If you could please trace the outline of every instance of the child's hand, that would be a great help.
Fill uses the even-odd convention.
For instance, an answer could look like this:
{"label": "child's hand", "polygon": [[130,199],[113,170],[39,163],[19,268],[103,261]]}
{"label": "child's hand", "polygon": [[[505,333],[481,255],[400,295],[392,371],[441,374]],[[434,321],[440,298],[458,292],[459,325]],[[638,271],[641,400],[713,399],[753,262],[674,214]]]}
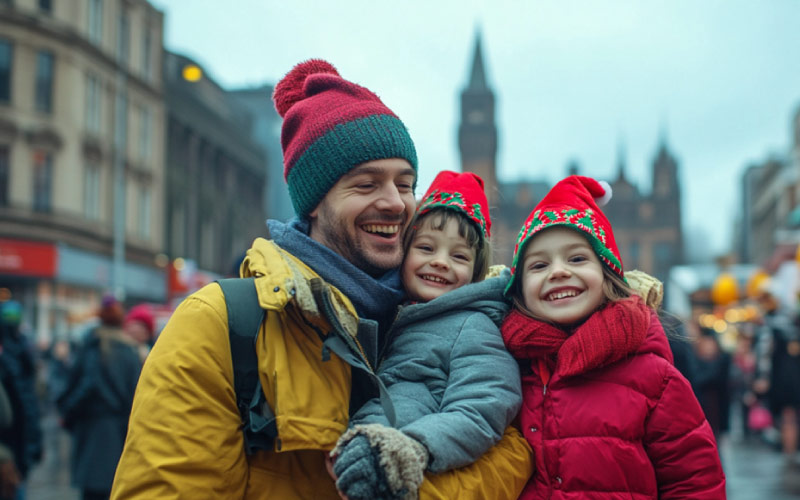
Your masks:
{"label": "child's hand", "polygon": [[415,440],[398,430],[378,424],[355,425],[343,434],[331,455],[335,460],[333,471],[336,477],[337,488],[352,500],[398,500],[414,497],[424,478],[423,474],[428,462],[429,455],[424,446]]}
{"label": "child's hand", "polygon": [[368,438],[357,433],[341,446],[337,446],[336,460],[333,465],[332,474],[336,479],[336,484],[341,496],[355,500],[384,499],[392,498],[389,486],[379,462],[379,457],[377,452],[371,448]]}

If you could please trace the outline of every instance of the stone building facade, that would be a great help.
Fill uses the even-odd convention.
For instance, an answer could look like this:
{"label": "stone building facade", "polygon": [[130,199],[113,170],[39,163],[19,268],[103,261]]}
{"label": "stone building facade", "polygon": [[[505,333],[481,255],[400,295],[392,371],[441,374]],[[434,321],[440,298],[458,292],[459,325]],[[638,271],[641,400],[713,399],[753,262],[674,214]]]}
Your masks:
{"label": "stone building facade", "polygon": [[44,337],[60,334],[71,320],[67,316],[95,305],[100,294],[111,291],[130,300],[161,301],[165,296],[164,272],[156,258],[163,245],[164,108],[161,70],[163,15],[144,0],[74,0],[67,2],[46,2],[35,0],[0,0],[0,281],[4,292],[24,302],[26,320]]}
{"label": "stone building facade", "polygon": [[236,263],[257,236],[265,234],[265,214],[263,198],[267,160],[265,153],[253,138],[253,116],[241,103],[218,85],[196,62],[182,55],[166,52],[164,68],[167,117],[166,206],[166,237],[165,252],[173,266],[177,259],[180,267],[189,266],[202,275],[189,276],[190,283],[184,283],[186,290],[170,290],[170,296],[193,290],[214,277],[234,274]]}

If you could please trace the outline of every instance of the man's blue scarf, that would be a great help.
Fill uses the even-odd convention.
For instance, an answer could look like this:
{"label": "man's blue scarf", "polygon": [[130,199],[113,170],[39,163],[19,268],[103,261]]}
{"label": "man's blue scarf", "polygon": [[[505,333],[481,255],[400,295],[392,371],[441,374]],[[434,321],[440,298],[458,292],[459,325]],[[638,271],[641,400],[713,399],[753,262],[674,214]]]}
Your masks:
{"label": "man's blue scarf", "polygon": [[286,224],[272,219],[267,221],[270,237],[281,247],[301,260],[329,283],[336,287],[350,299],[360,317],[377,321],[381,332],[385,332],[394,318],[397,307],[405,296],[398,269],[391,270],[378,278],[374,278],[352,264],[334,251],[309,237],[310,226],[307,221],[293,219]]}

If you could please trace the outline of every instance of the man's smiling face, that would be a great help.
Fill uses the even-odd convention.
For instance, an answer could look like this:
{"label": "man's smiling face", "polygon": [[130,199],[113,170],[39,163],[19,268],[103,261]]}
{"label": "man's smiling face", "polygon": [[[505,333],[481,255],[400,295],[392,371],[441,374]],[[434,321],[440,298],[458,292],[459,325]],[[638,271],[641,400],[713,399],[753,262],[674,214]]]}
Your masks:
{"label": "man's smiling face", "polygon": [[309,215],[311,223],[310,237],[327,246],[370,275],[377,276],[399,266],[403,258],[402,245],[404,233],[416,206],[413,190],[416,173],[406,160],[393,158],[372,161],[360,164],[342,177],[330,190],[319,204]]}

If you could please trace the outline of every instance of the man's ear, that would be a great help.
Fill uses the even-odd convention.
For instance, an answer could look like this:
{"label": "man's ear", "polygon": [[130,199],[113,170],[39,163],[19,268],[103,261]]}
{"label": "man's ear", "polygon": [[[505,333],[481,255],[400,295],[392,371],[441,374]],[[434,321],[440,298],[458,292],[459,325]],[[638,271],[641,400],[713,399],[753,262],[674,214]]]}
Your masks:
{"label": "man's ear", "polygon": [[306,217],[309,223],[309,235],[313,239],[317,232],[317,224],[319,209],[319,205],[316,206]]}

